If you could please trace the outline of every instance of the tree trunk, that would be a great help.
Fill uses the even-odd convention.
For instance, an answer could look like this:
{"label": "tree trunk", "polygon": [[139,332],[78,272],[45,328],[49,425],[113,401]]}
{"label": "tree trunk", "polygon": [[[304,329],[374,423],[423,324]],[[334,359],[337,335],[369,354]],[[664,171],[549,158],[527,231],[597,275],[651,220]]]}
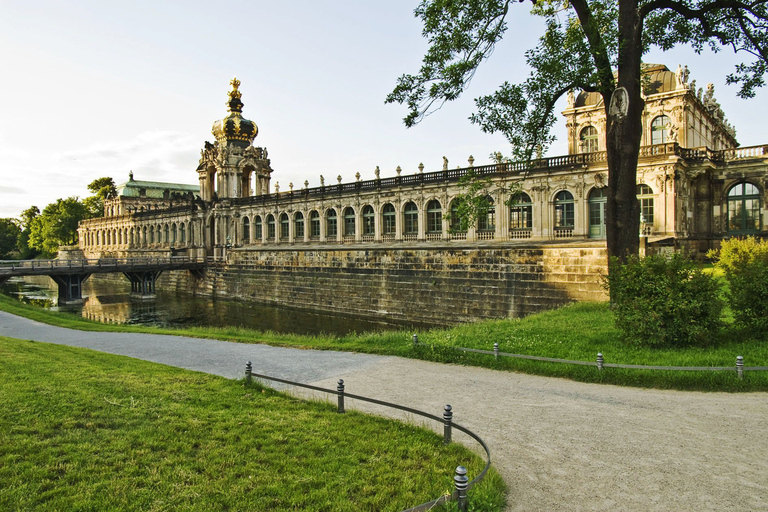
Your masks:
{"label": "tree trunk", "polygon": [[636,195],[637,166],[642,132],[642,113],[645,105],[641,95],[641,40],[642,27],[637,12],[637,0],[619,0],[619,22],[620,44],[618,59],[618,78],[617,87],[610,98],[606,98],[607,131],[606,148],[609,174],[606,210],[606,230],[608,255],[624,261],[628,256],[637,254],[639,247],[640,207]]}

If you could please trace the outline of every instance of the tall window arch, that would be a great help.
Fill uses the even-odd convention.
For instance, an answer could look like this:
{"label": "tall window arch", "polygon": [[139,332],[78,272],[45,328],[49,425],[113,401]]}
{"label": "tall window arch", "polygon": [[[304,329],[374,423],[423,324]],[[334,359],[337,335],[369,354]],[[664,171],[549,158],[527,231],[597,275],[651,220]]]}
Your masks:
{"label": "tall window arch", "polygon": [[288,214],[284,212],[280,217],[280,236],[281,240],[287,240],[289,237],[289,223],[290,225]]}
{"label": "tall window arch", "polygon": [[166,225],[164,225],[164,243],[168,243],[170,242],[169,233],[169,227],[166,223]]}
{"label": "tall window arch", "polygon": [[302,212],[297,212],[294,216],[294,240],[304,241],[304,232],[305,228],[304,217]]}
{"label": "tall window arch", "polygon": [[727,229],[729,233],[744,234],[756,233],[760,230],[761,226],[760,212],[761,208],[760,191],[754,184],[747,182],[735,184],[727,193],[728,222]]}
{"label": "tall window arch", "polygon": [[404,221],[403,232],[404,235],[418,235],[418,206],[412,201],[406,204],[403,211],[403,217]]}
{"label": "tall window arch", "polygon": [[647,224],[652,225],[654,221],[654,197],[652,188],[646,184],[637,184],[636,194],[641,207],[641,222]]}
{"label": "tall window arch", "polygon": [[530,196],[523,192],[519,192],[513,196],[510,202],[510,229],[517,230],[527,230],[532,229],[532,202]]}
{"label": "tall window arch", "polygon": [[336,210],[330,207],[326,214],[326,239],[335,239],[338,234],[338,222]]}
{"label": "tall window arch", "polygon": [[263,238],[263,231],[262,220],[260,216],[255,216],[254,221],[254,238],[256,242],[261,242]]}
{"label": "tall window arch", "polygon": [[460,217],[459,212],[459,207],[460,199],[454,199],[450,204],[450,231],[455,234],[458,233],[465,233],[468,228],[468,223],[466,219]]}
{"label": "tall window arch", "polygon": [[554,206],[555,222],[554,224],[556,228],[574,228],[574,199],[572,194],[567,189],[559,192],[555,197]]}
{"label": "tall window arch", "polygon": [[186,224],[181,222],[180,227],[180,241],[182,244],[186,243]]}
{"label": "tall window arch", "polygon": [[348,207],[344,209],[344,228],[343,235],[346,237],[355,237],[355,212],[352,207]]}
{"label": "tall window arch", "polygon": [[160,225],[157,225],[156,230],[156,242],[158,243],[162,243],[162,229]]}
{"label": "tall window arch", "polygon": [[276,237],[276,225],[274,216],[270,213],[267,218],[267,241],[275,241]]}
{"label": "tall window arch", "polygon": [[651,144],[662,144],[668,142],[668,126],[670,123],[670,118],[665,115],[660,115],[653,119],[651,126]]}
{"label": "tall window arch", "polygon": [[603,188],[594,188],[590,193],[588,198],[589,220],[589,236],[592,238],[606,238],[605,215],[607,200],[607,191],[604,186]]}
{"label": "tall window arch", "polygon": [[371,205],[367,205],[362,209],[363,233],[364,236],[373,236],[375,233],[375,215],[373,207]]}
{"label": "tall window arch", "polygon": [[320,215],[318,211],[314,210],[310,212],[310,237],[313,239],[319,239],[320,235],[321,227]]}
{"label": "tall window arch", "polygon": [[599,144],[598,143],[598,134],[597,129],[593,126],[587,126],[581,130],[579,140],[580,138],[580,145],[582,153],[589,153],[598,151]]}
{"label": "tall window arch", "polygon": [[486,196],[485,200],[487,206],[478,211],[477,226],[478,231],[483,232],[491,232],[495,230],[495,205],[492,197]]}
{"label": "tall window arch", "polygon": [[442,207],[440,203],[437,199],[432,199],[427,205],[427,224],[426,229],[428,233],[442,233]]}
{"label": "tall window arch", "polygon": [[250,243],[250,221],[248,217],[244,216],[242,220],[242,240],[244,244]]}
{"label": "tall window arch", "polygon": [[382,212],[382,231],[384,235],[394,235],[396,232],[396,212],[394,207],[390,202],[384,205]]}

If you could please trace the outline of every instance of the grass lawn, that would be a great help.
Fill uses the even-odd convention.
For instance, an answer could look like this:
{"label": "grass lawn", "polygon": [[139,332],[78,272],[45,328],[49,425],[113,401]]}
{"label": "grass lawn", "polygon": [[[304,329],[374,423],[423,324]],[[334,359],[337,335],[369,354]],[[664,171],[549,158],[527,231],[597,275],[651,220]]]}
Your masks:
{"label": "grass lawn", "polygon": [[[414,348],[411,342],[412,332],[399,331],[354,334],[341,337],[284,335],[235,327],[221,328],[162,329],[149,327],[100,324],[69,314],[52,312],[23,304],[7,296],[0,296],[0,309],[43,322],[84,330],[150,332],[210,338],[249,343],[266,343],[272,345],[354,351],[417,358],[568,378],[584,381],[659,388],[724,391],[768,391],[768,371],[747,372],[744,381],[737,380],[735,372],[736,355],[745,357],[745,366],[768,366],[768,334],[756,335],[739,330],[732,322],[729,311],[725,312],[726,328],[705,347],[677,348],[651,348],[631,346],[622,342],[621,332],[614,327],[612,314],[607,303],[579,303],[520,319],[491,320],[416,333],[424,346]],[[602,353],[607,363],[671,366],[734,366],[733,372],[703,372],[607,369],[600,373],[593,367],[504,358],[496,362],[492,356],[458,353],[450,347],[464,347],[491,350],[497,341],[502,352],[595,362],[598,351]]]}
{"label": "grass lawn", "polygon": [[[465,464],[473,478],[482,468],[485,461],[460,444],[443,445],[441,437],[422,428],[353,412],[338,414],[330,403],[309,402],[245,383],[88,350],[0,337],[0,510],[102,511],[217,510],[396,511],[425,502],[451,490],[454,467]],[[498,511],[503,501],[504,484],[494,471],[470,495],[473,510]]]}

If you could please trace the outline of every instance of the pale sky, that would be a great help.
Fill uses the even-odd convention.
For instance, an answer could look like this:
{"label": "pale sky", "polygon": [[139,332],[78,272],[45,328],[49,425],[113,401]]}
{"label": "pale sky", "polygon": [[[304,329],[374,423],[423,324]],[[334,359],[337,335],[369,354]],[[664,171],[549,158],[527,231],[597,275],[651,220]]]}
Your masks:
{"label": "pale sky", "polygon": [[[305,180],[317,187],[321,173],[328,183],[353,181],[356,172],[371,180],[378,165],[382,177],[393,176],[398,165],[411,174],[422,161],[427,171],[440,169],[445,155],[451,168],[465,165],[470,154],[478,165],[488,163],[491,152],[511,153],[503,136],[484,134],[466,119],[474,110],[473,98],[490,93],[505,80],[520,82],[528,76],[523,53],[535,45],[543,23],[528,14],[528,4],[515,5],[507,37],[476,75],[466,95],[410,129],[403,127],[404,106],[383,104],[401,74],[417,72],[427,45],[421,35],[421,23],[411,15],[419,0],[359,1],[164,1],[106,1],[0,0],[0,71],[0,217],[15,217],[32,204],[41,208],[61,197],[89,195],[85,186],[96,177],[110,176],[122,184],[132,169],[136,179],[197,184],[196,168],[203,142],[215,140],[209,131],[214,121],[225,116],[229,82],[234,75],[242,82],[243,115],[260,126],[254,145],[268,148],[275,181],[286,191],[290,182],[300,189]],[[768,89],[747,102],[736,97],[737,87],[724,85],[725,77],[742,58],[729,50],[697,56],[689,48],[679,48],[672,52],[647,55],[644,61],[665,64],[671,69],[686,63],[698,85],[714,82],[716,95],[743,146],[768,143],[763,121],[768,115]],[[565,155],[564,124],[559,122],[555,130],[558,140],[547,154]]]}

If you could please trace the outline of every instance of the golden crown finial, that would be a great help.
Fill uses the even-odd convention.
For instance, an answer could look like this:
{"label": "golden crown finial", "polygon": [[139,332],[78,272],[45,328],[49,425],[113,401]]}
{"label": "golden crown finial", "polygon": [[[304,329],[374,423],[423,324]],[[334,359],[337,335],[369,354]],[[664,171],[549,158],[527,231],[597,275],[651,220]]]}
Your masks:
{"label": "golden crown finial", "polygon": [[235,76],[230,82],[230,84],[232,87],[232,91],[229,92],[229,97],[232,99],[238,99],[241,97],[241,93],[238,89],[241,83]]}

